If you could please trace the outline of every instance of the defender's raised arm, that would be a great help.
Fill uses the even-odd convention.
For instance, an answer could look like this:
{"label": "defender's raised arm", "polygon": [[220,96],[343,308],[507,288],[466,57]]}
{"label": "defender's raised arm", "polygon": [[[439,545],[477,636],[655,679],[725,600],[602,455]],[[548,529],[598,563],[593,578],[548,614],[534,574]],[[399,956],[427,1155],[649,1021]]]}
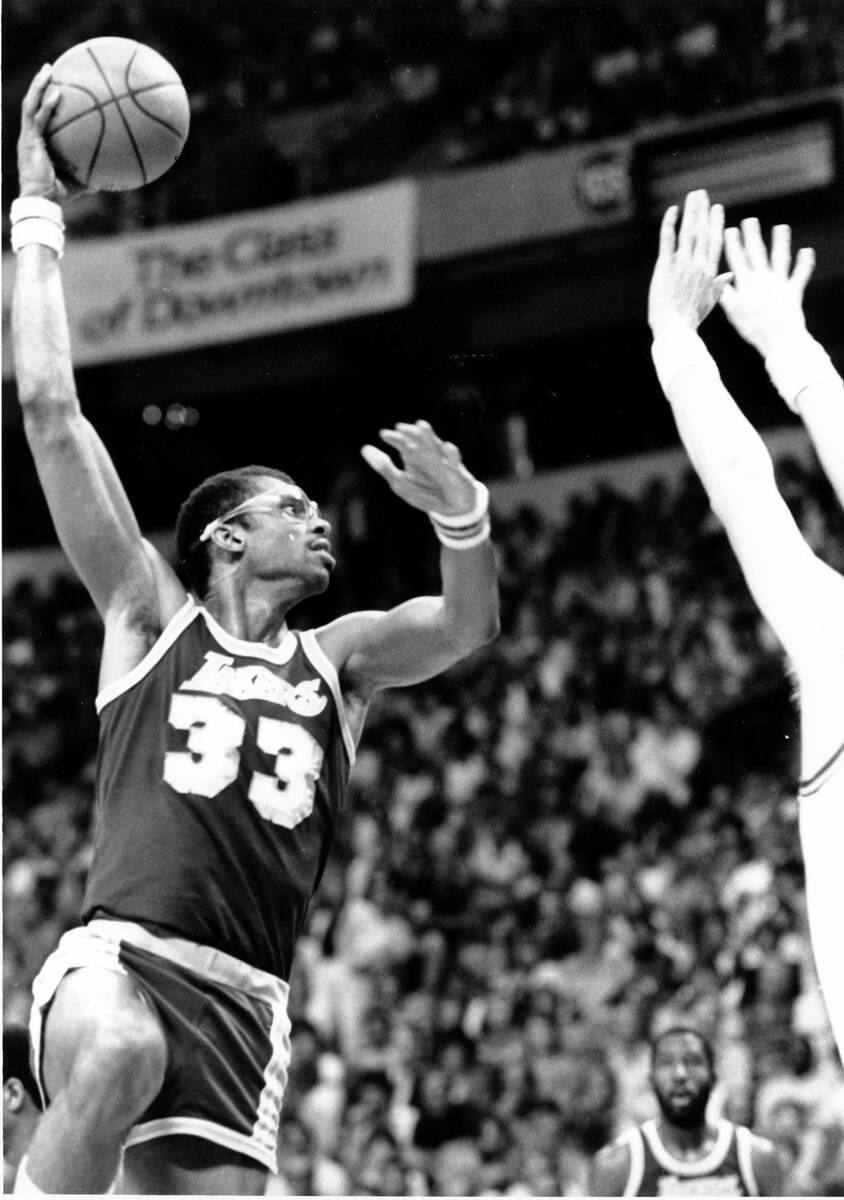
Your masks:
{"label": "defender's raised arm", "polygon": [[844,504],[844,382],[823,347],[807,331],[802,299],[815,265],[814,250],[802,247],[792,261],[792,235],[790,225],[777,225],[772,228],[769,254],[757,219],[748,217],[740,226],[725,231],[725,254],[734,276],[734,283],[726,287],[719,302],[736,331],[762,355],[772,382],[787,405],[803,419],[822,465],[842,504]]}
{"label": "defender's raised arm", "polygon": [[717,274],[723,239],[723,208],[710,204],[704,190],[688,195],[678,233],[676,208],[669,209],[662,223],[659,253],[649,292],[649,321],[654,338],[652,353],[659,380],[670,405],[684,446],[715,511],[722,521],[753,597],[798,669],[818,658],[818,631],[835,621],[844,581],[810,551],[776,485],[772,462],[766,446],[723,385],[716,364],[696,331],[726,288],[730,276]]}

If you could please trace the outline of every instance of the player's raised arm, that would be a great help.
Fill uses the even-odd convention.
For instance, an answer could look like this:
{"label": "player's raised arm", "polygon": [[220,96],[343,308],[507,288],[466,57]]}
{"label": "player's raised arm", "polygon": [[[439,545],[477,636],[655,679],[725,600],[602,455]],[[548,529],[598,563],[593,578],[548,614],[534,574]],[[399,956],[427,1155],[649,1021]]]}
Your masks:
{"label": "player's raised arm", "polygon": [[320,642],[354,689],[364,695],[380,687],[417,683],[438,673],[496,636],[499,626],[496,560],[489,536],[488,490],[468,472],[456,447],[438,437],[427,422],[418,421],[382,431],[383,440],[401,456],[400,468],[384,450],[365,445],[362,457],[383,477],[398,498],[428,514],[441,544],[442,595],[412,599],[386,612],[361,612],[342,617],[320,631]]}
{"label": "player's raised arm", "polygon": [[103,616],[139,617],[152,633],[162,618],[159,602],[161,574],[170,570],[151,561],[156,554],[144,544],[138,524],[110,458],[95,430],[82,414],[76,393],[59,260],[63,245],[62,215],[57,200],[61,190],[43,140],[43,130],[58,97],[50,85],[50,69],[46,65],[34,79],[23,102],[18,152],[20,196],[12,206],[12,240],[17,259],[12,318],[15,371],[27,438],[61,544]]}
{"label": "player's raised arm", "polygon": [[710,204],[706,192],[700,191],[688,195],[678,232],[676,207],[668,210],[662,222],[659,252],[649,291],[648,319],[654,338],[652,352],[659,380],[671,407],[684,446],[725,529],[754,598],[797,667],[816,659],[819,631],[838,620],[844,585],[840,577],[813,555],[777,489],[769,452],[724,386],[715,363],[695,330],[716,304],[729,276],[717,275],[723,237],[723,208]]}
{"label": "player's raised arm", "polygon": [[803,294],[816,264],[813,250],[801,248],[792,261],[792,237],[789,225],[777,225],[772,228],[769,253],[756,218],[747,218],[740,226],[725,231],[725,253],[735,281],[725,288],[719,303],[740,335],[762,355],[771,380],[788,406],[802,417],[822,465],[842,504],[844,504],[844,382],[826,352],[807,330],[803,307]]}

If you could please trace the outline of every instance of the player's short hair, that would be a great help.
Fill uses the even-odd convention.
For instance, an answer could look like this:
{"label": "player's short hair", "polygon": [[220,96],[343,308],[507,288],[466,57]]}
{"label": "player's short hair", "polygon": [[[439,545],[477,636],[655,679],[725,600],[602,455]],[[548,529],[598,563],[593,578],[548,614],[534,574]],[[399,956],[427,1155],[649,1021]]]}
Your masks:
{"label": "player's short hair", "polygon": [[30,1054],[30,1041],[27,1029],[17,1025],[4,1026],[3,1032],[2,1055],[3,1059],[2,1070],[4,1083],[11,1078],[18,1080],[32,1101],[39,1110],[43,1107],[36,1081],[32,1070]]}
{"label": "player's short hair", "polygon": [[677,1023],[665,1028],[653,1036],[650,1041],[651,1062],[654,1060],[659,1046],[667,1037],[680,1034],[686,1034],[694,1036],[702,1045],[710,1071],[715,1073],[715,1053],[711,1042],[700,1028],[689,1024]]}
{"label": "player's short hair", "polygon": [[200,541],[200,536],[208,523],[245,501],[254,492],[253,479],[258,476],[269,476],[290,484],[296,483],[288,474],[277,469],[256,465],[251,465],[214,474],[194,488],[180,507],[176,524],[177,558],[189,587],[202,599],[207,589],[210,575],[210,543]]}

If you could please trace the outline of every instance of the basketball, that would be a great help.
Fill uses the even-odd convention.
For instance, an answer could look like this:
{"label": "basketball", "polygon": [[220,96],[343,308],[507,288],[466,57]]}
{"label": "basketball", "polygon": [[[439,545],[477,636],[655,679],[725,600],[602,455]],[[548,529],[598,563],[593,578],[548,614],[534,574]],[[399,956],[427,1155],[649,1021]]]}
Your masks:
{"label": "basketball", "polygon": [[56,60],[52,68],[52,85],[60,90],[60,99],[45,129],[45,141],[59,173],[92,191],[122,191],[140,187],[162,176],[176,161],[187,138],[190,117],[188,97],[177,71],[157,51],[133,40],[119,37],[99,37],[73,46]]}

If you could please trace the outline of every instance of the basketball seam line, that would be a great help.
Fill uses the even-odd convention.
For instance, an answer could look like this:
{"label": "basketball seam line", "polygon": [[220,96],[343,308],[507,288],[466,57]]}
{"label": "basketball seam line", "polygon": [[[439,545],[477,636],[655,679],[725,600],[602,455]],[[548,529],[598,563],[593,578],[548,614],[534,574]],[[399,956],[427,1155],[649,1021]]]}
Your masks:
{"label": "basketball seam line", "polygon": [[138,110],[146,116],[150,120],[161,126],[177,137],[181,137],[182,131],[177,127],[162,117],[147,109],[137,100],[137,93],[132,93],[132,98]]}
{"label": "basketball seam line", "polygon": [[[150,84],[136,90],[118,95],[112,93],[112,98],[102,103],[95,93],[83,85],[71,82],[63,83],[59,82],[58,86],[65,88],[75,88],[87,94],[92,99],[92,107],[73,114],[62,123],[50,126],[48,136],[61,132],[74,122],[94,112],[101,112],[111,104],[166,87],[177,86],[182,86],[178,79],[171,82]],[[161,122],[161,118],[154,118],[154,114],[138,105],[143,113]],[[176,127],[172,127],[174,134],[180,132]]]}
{"label": "basketball seam line", "polygon": [[[141,171],[143,184],[147,184],[147,174],[145,164],[139,150],[135,137],[118,99],[107,77],[93,51],[87,46],[88,51],[100,74],[107,89],[111,95],[121,119]],[[125,85],[129,90],[129,73],[133,62],[138,52],[136,47],[127,63],[124,72]]]}
{"label": "basketball seam line", "polygon": [[[136,51],[126,65],[126,69],[124,73],[124,78],[126,85],[126,90],[134,102],[134,106],[151,121],[155,121],[157,125],[160,125],[171,133],[176,137],[180,136],[179,131],[161,116],[154,113],[150,113],[139,101],[137,96],[128,80],[134,60],[138,52]],[[146,182],[145,169],[144,170],[144,182]]]}

